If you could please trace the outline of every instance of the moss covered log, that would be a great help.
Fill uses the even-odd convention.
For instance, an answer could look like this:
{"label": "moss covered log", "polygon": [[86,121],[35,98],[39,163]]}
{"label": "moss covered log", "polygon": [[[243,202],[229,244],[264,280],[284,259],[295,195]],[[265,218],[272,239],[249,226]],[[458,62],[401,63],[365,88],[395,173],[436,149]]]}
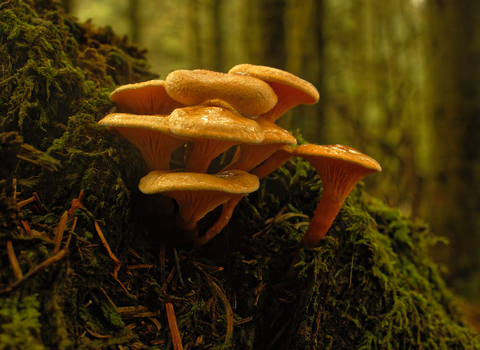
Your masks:
{"label": "moss covered log", "polygon": [[[323,187],[313,168],[304,160],[294,159],[261,183],[261,189],[239,203],[229,227],[200,251],[171,243],[169,226],[148,216],[156,211],[137,190],[137,183],[147,171],[138,151],[126,141],[112,136],[96,124],[112,106],[108,95],[117,85],[152,79],[141,50],[114,35],[108,28],[99,29],[65,15],[55,2],[11,0],[0,4],[0,61],[3,67],[0,82],[0,211],[0,349],[171,349],[172,339],[166,305],[172,305],[183,347],[193,349],[480,349],[480,340],[460,314],[457,298],[446,287],[438,267],[430,258],[427,250],[439,240],[424,223],[402,217],[397,210],[368,195],[360,184],[348,198],[329,232],[318,248],[305,250],[297,267],[298,283],[284,284],[282,277],[317,205]],[[20,154],[23,142],[37,149],[36,153]]]}

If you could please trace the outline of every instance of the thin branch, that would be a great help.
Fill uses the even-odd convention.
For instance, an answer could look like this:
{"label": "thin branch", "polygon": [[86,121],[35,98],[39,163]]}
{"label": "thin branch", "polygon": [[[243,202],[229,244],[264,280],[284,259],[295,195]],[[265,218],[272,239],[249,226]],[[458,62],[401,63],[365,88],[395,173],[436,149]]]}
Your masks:
{"label": "thin branch", "polygon": [[174,311],[174,308],[172,303],[166,303],[166,309],[168,321],[169,326],[171,334],[172,342],[174,350],[183,350],[183,348],[180,335],[178,328]]}
{"label": "thin branch", "polygon": [[121,264],[119,260],[114,254],[108,244],[101,230],[97,221],[95,221],[95,227],[98,234],[99,235],[103,245],[106,249],[110,257],[114,262],[115,266],[114,270],[112,274],[115,278],[116,279],[117,278],[117,274],[120,268]]}

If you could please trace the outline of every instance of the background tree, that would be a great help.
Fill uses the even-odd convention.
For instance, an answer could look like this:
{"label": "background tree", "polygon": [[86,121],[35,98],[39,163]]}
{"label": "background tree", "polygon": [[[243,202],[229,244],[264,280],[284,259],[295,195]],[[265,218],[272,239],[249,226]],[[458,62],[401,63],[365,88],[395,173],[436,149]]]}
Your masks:
{"label": "background tree", "polygon": [[480,256],[479,252],[480,242],[480,149],[480,68],[478,61],[480,54],[480,3],[475,1],[464,1],[428,0],[427,7],[428,32],[426,43],[428,58],[427,70],[428,78],[426,87],[428,112],[431,118],[431,126],[433,133],[433,155],[435,160],[432,164],[435,170],[432,195],[428,209],[428,217],[434,230],[450,238],[450,246],[438,254],[450,269],[449,279],[459,292],[467,296],[479,298],[478,291],[480,287]]}

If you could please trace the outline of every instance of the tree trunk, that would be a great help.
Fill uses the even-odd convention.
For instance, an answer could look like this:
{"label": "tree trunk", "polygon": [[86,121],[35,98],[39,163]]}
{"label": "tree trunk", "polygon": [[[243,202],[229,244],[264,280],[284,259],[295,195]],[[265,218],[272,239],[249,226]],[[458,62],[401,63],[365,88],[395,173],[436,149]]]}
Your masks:
{"label": "tree trunk", "polygon": [[431,210],[428,216],[434,231],[449,238],[451,243],[439,256],[450,267],[449,279],[461,294],[479,299],[480,268],[480,217],[480,93],[479,89],[480,75],[480,66],[478,62],[480,55],[480,22],[478,16],[480,12],[480,1],[429,0],[427,4],[429,61],[428,68],[428,111],[433,121],[435,164],[434,194],[431,203]]}

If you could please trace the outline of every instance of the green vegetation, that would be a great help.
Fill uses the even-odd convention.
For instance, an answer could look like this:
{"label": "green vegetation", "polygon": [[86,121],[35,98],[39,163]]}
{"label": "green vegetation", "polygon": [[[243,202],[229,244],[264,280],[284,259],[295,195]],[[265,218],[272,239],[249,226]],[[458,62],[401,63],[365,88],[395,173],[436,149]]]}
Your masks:
{"label": "green vegetation", "polygon": [[[135,190],[145,168],[138,152],[127,142],[109,134],[95,123],[112,107],[108,94],[115,85],[151,79],[141,51],[114,36],[108,29],[95,29],[89,23],[81,25],[61,12],[53,2],[43,1],[31,5],[20,0],[11,0],[1,5],[0,32],[2,74],[0,107],[2,131],[18,131],[24,139],[13,133],[2,133],[0,139],[0,349],[165,349],[172,346],[165,304],[173,304],[183,345],[191,349],[310,349],[480,349],[480,340],[463,320],[455,297],[445,286],[437,266],[428,256],[428,249],[439,240],[425,224],[402,217],[397,210],[368,195],[360,184],[350,195],[331,229],[318,248],[306,250],[297,266],[299,277],[296,285],[282,283],[282,277],[306,224],[304,215],[312,217],[322,189],[321,182],[307,162],[295,158],[260,184],[261,188],[240,203],[229,226],[200,252],[186,246],[161,243],[171,232],[167,223],[143,220],[139,213],[156,215],[147,198]],[[63,212],[81,202],[66,221],[65,233],[57,253],[55,240]],[[102,241],[96,223],[121,265],[115,277],[115,263]],[[18,159],[23,141],[46,153],[29,152]],[[15,203],[33,197],[34,191],[39,199],[18,208]],[[165,263],[159,263],[159,252],[165,252]],[[18,268],[14,268],[13,257],[18,261]],[[62,162],[59,167],[50,157]]]}

